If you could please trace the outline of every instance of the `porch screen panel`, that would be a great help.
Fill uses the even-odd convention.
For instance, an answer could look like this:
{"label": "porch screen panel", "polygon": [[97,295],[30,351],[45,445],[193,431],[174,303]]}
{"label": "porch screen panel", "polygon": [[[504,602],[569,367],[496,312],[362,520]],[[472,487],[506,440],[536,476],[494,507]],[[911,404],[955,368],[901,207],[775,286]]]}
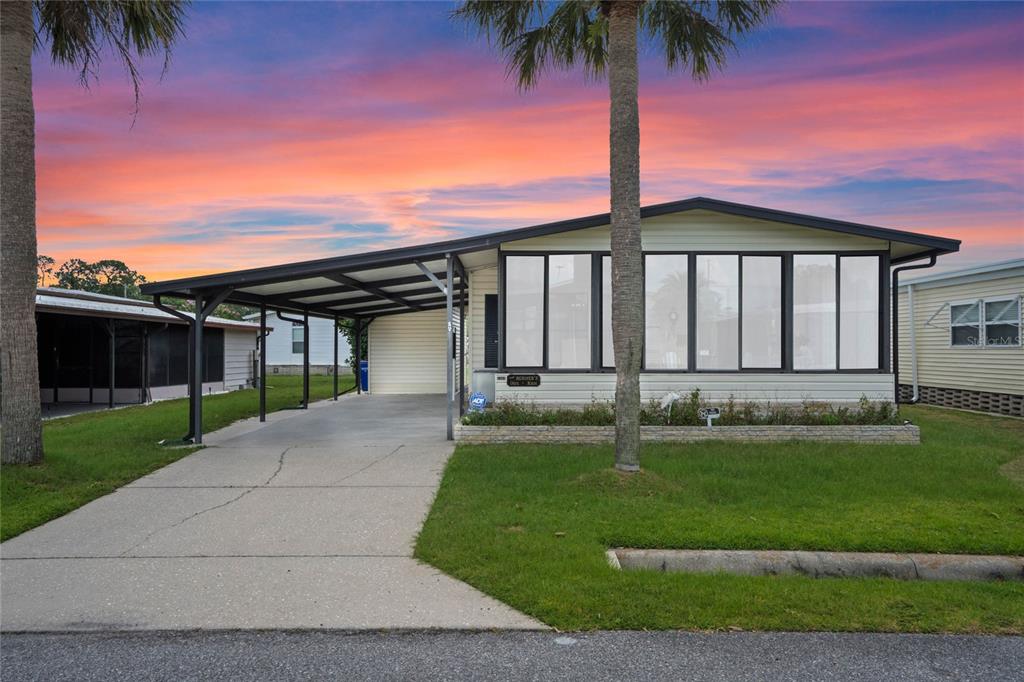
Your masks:
{"label": "porch screen panel", "polygon": [[793,356],[794,370],[836,370],[836,255],[801,255],[793,256]]}
{"label": "porch screen panel", "polygon": [[548,257],[548,367],[552,369],[585,369],[591,367],[591,256],[587,254],[553,254]]}
{"label": "porch screen panel", "polygon": [[875,256],[844,256],[839,258],[840,268],[839,312],[840,316],[839,369],[877,369],[879,362],[879,258]]}
{"label": "porch screen panel", "polygon": [[696,260],[696,362],[697,370],[737,370],[739,361],[739,257],[735,255],[697,255]]}
{"label": "porch screen panel", "polygon": [[509,256],[505,262],[505,336],[506,365],[513,367],[539,367],[543,365],[544,278],[544,258],[540,256]]}
{"label": "porch screen panel", "polygon": [[782,330],[783,326],[782,259],[777,256],[743,256],[742,261],[742,330],[742,364],[744,368],[763,369],[779,369],[782,365]]}
{"label": "porch screen panel", "polygon": [[602,256],[602,367],[615,367],[615,362],[611,320],[612,316],[611,256]]}
{"label": "porch screen panel", "polygon": [[688,279],[688,256],[684,254],[661,255],[652,254],[645,257],[645,369],[686,369],[688,364],[688,317],[687,313]]}

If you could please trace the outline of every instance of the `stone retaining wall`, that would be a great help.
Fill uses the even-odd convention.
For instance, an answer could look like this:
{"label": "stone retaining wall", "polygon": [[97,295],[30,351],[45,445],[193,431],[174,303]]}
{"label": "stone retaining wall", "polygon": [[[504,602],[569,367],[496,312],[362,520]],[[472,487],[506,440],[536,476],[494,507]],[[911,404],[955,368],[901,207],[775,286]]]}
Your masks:
{"label": "stone retaining wall", "polygon": [[[791,441],[920,444],[920,430],[915,425],[844,425],[822,426],[782,425],[762,425],[757,426],[717,426],[712,428],[693,426],[641,426],[641,439],[648,442],[692,442],[717,440],[756,442]],[[571,443],[594,444],[614,442],[614,426],[472,426],[456,424],[454,434],[455,440],[466,443]]]}

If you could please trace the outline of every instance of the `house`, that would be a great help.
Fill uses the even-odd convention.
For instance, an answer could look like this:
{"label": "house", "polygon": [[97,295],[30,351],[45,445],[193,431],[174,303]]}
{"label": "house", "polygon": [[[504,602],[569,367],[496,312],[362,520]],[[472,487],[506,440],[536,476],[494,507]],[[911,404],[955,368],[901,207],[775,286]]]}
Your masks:
{"label": "house", "polygon": [[[286,320],[281,318],[277,312],[269,311],[267,315],[267,323],[271,329],[266,336],[267,352],[267,374],[302,374],[305,336],[301,320]],[[311,317],[309,321],[309,353],[310,373],[315,374],[332,374],[334,367],[333,348],[335,344],[331,334],[336,334],[338,338],[340,364],[339,371],[347,371],[349,367],[349,343],[344,333],[336,329],[333,319]],[[258,325],[259,312],[245,316],[246,320]]]}
{"label": "house", "polygon": [[[358,338],[367,332],[370,393],[447,393],[449,431],[471,384],[499,400],[514,399],[546,404],[577,404],[613,398],[615,383],[610,327],[610,219],[608,213],[429,244],[148,284],[145,293],[205,300],[226,300],[312,316],[354,319]],[[645,342],[641,389],[643,400],[698,388],[712,400],[855,402],[861,398],[896,400],[890,326],[890,273],[934,265],[937,257],[960,249],[957,240],[703,198],[646,206],[641,211],[645,274]]]}
{"label": "house", "polygon": [[[42,287],[37,289],[36,304],[41,401],[48,405],[75,403],[124,404],[187,396],[189,380],[189,326],[186,321],[145,301],[75,290]],[[259,326],[251,323],[212,317],[207,317],[204,327],[202,392],[213,393],[252,387],[254,378],[254,362]]]}
{"label": "house", "polygon": [[1024,347],[1021,343],[1021,311],[1024,294],[1024,259],[1017,259],[906,280],[899,288],[900,352],[900,391],[904,400],[1024,417]]}

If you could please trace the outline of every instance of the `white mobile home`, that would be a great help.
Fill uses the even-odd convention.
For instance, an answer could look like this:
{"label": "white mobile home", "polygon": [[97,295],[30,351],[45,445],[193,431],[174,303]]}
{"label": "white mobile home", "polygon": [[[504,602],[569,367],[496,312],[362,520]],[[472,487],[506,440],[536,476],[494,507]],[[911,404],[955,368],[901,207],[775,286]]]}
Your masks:
{"label": "white mobile home", "polygon": [[[302,372],[305,338],[302,320],[282,319],[276,311],[267,311],[268,332],[266,338],[267,354],[266,358],[268,374],[298,374]],[[308,319],[309,329],[309,360],[311,374],[329,374],[333,371],[334,355],[334,340],[333,335],[337,335],[339,359],[341,371],[348,368],[350,353],[347,337],[337,329],[332,319],[313,317]],[[256,313],[244,317],[248,321],[258,325],[260,315]]]}
{"label": "white mobile home", "polygon": [[1021,343],[1021,311],[1024,294],[1024,258],[910,279],[900,285],[900,345],[900,389],[904,400],[1024,417],[1024,347]]}
{"label": "white mobile home", "polygon": [[[702,198],[644,207],[641,212],[645,275],[645,342],[641,388],[644,400],[699,387],[710,399],[847,402],[896,399],[890,332],[890,273],[960,248],[956,240]],[[610,330],[610,233],[608,213],[451,241],[146,285],[146,293],[191,297],[219,291],[226,299],[319,316],[353,318],[361,331],[368,329],[369,391],[379,393],[449,393],[450,424],[471,383],[500,399],[517,399],[543,403],[582,403],[613,398],[615,380]]]}

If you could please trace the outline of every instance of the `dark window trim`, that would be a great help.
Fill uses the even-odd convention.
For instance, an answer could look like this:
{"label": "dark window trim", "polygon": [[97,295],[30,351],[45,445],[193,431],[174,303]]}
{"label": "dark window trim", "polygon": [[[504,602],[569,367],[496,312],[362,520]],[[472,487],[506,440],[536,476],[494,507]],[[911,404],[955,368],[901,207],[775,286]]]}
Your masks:
{"label": "dark window trim", "polygon": [[[688,332],[686,369],[647,369],[646,364],[646,347],[642,356],[641,373],[650,374],[890,374],[889,329],[889,281],[890,257],[886,250],[811,250],[789,251],[777,250],[701,250],[697,251],[651,250],[643,252],[642,276],[645,282],[642,334],[646,335],[646,256],[651,255],[684,255],[688,257],[687,288],[687,304]],[[603,265],[600,258],[611,255],[609,250],[565,249],[545,250],[500,250],[498,255],[499,373],[546,373],[559,374],[614,373],[616,368],[603,366]],[[739,344],[736,370],[696,369],[696,260],[698,255],[734,255],[738,257],[739,271]],[[591,366],[586,368],[554,369],[548,366],[549,267],[548,255],[591,255],[592,354]],[[793,368],[793,325],[794,257],[799,255],[830,255],[836,257],[836,369],[798,369]],[[744,367],[742,361],[742,280],[743,260],[745,256],[780,257],[782,274],[782,368]],[[874,256],[879,258],[879,361],[876,368],[840,369],[840,336],[841,258],[850,256]],[[507,366],[505,354],[505,336],[506,258],[512,256],[543,257],[544,263],[543,365],[539,366]]]}

